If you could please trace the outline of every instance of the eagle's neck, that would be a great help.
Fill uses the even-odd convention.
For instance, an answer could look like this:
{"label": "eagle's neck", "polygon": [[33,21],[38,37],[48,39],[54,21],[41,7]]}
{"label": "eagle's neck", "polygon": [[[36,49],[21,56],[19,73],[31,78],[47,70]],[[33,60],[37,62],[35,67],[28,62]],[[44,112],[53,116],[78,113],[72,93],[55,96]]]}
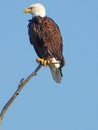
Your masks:
{"label": "eagle's neck", "polygon": [[35,21],[36,23],[40,23],[41,24],[46,17],[45,15],[45,17],[35,16],[36,17],[32,17],[32,19],[28,21],[30,22],[31,21]]}

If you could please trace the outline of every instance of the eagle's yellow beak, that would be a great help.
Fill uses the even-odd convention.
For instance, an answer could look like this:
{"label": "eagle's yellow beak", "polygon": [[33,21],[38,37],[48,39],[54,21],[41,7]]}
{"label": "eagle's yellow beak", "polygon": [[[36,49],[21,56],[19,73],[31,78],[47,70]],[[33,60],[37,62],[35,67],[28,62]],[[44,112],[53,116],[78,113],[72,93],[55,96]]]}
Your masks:
{"label": "eagle's yellow beak", "polygon": [[24,8],[24,13],[30,13],[31,11],[31,9],[30,8],[26,8],[25,10]]}

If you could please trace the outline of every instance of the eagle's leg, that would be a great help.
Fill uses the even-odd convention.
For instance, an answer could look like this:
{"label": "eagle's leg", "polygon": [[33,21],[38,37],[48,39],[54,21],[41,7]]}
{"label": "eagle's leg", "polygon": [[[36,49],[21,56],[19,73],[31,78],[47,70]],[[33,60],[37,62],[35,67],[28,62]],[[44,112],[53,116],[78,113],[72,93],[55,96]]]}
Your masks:
{"label": "eagle's leg", "polygon": [[46,60],[42,58],[37,58],[36,61],[39,62],[44,66],[46,66],[50,64],[50,60]]}

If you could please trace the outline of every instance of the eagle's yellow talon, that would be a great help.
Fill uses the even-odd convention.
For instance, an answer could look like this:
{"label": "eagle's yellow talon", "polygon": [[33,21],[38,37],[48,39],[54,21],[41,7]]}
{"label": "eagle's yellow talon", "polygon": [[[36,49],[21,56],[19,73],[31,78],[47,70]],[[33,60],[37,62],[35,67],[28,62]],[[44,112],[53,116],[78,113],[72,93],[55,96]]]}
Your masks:
{"label": "eagle's yellow talon", "polygon": [[44,59],[43,65],[46,66],[47,65],[47,61],[45,60]]}
{"label": "eagle's yellow talon", "polygon": [[50,62],[51,61],[47,60],[41,58],[37,58],[36,61],[41,63],[42,65],[46,67],[46,66],[50,64]]}

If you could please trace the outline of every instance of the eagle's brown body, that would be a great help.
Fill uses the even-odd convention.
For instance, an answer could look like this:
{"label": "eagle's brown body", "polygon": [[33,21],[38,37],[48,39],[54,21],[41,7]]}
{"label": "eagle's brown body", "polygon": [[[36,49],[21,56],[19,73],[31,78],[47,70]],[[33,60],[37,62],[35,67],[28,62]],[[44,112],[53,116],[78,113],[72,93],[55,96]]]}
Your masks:
{"label": "eagle's brown body", "polygon": [[59,28],[58,27],[53,20],[47,17],[43,17],[37,16],[39,17],[33,17],[30,21],[29,19],[28,30],[29,36],[31,44],[33,45],[36,52],[39,57],[47,60],[48,59],[55,57],[56,60],[59,61],[60,61],[60,68],[64,66],[64,59],[62,53],[62,39]]}

